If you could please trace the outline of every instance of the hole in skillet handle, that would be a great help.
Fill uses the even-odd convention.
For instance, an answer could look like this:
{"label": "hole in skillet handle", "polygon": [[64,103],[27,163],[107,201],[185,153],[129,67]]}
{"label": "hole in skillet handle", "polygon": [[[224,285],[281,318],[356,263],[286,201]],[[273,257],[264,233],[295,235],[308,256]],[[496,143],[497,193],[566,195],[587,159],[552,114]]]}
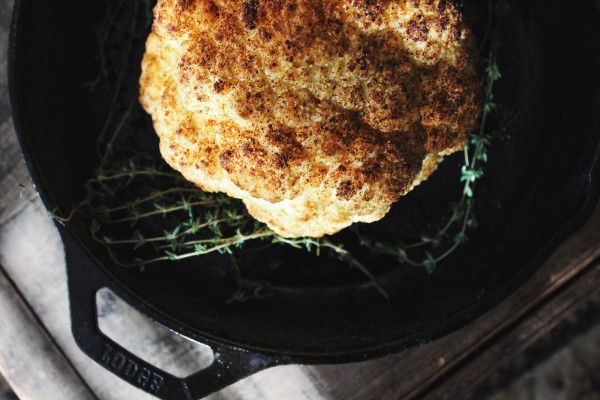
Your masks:
{"label": "hole in skillet handle", "polygon": [[[161,325],[135,309],[124,301],[108,288],[103,288],[96,292],[96,310],[98,327],[102,333],[145,361],[166,372],[179,378],[183,378],[211,365],[214,360],[214,354],[211,348],[203,344],[176,333]],[[126,365],[123,360],[115,361],[115,369],[130,368],[129,375],[135,374],[136,367],[130,363]]]}
{"label": "hole in skillet handle", "polygon": [[290,362],[287,358],[253,352],[207,339],[203,343],[211,348],[214,354],[214,360],[209,366],[184,378],[177,377],[151,364],[137,356],[104,334],[99,328],[96,307],[96,295],[99,290],[106,287],[127,301],[127,295],[119,291],[90,255],[83,248],[67,227],[56,224],[62,237],[65,251],[72,331],[75,341],[84,353],[105,368],[132,385],[159,398],[167,400],[196,399],[204,397],[252,374],[275,365],[282,365]]}

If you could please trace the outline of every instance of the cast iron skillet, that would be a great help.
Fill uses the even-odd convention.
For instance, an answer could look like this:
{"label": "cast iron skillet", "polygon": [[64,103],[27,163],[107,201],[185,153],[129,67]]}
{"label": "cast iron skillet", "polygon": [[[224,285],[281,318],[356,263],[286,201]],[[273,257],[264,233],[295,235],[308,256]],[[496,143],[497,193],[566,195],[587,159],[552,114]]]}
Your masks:
{"label": "cast iron skillet", "polygon": [[[199,260],[197,265],[162,264],[142,272],[118,267],[97,257],[83,220],[76,217],[64,226],[57,224],[65,245],[73,332],[81,349],[108,369],[137,387],[164,399],[199,398],[250,374],[276,364],[348,362],[385,355],[428,342],[463,326],[499,303],[531,276],[556,246],[584,222],[599,198],[600,172],[597,160],[600,137],[600,20],[596,2],[577,3],[555,0],[513,1],[503,31],[500,64],[504,76],[496,89],[499,110],[491,128],[494,140],[486,175],[478,188],[477,211],[480,226],[470,239],[430,275],[421,269],[396,265],[392,259],[359,253],[391,297],[385,300],[359,274],[324,258],[275,248],[246,259],[249,286],[255,281],[270,285],[274,295],[258,301],[225,305],[234,288],[218,259]],[[82,198],[84,182],[92,175],[97,159],[93,145],[104,113],[94,94],[81,85],[96,73],[94,25],[100,20],[106,2],[16,0],[9,57],[9,73],[14,120],[27,165],[41,197],[48,209],[68,210]],[[211,346],[216,355],[213,365],[182,380],[167,374],[127,351],[98,330],[95,311],[95,292],[105,286],[146,315],[178,333]],[[383,236],[399,233],[398,220],[410,214],[425,221],[458,196],[456,156],[447,160],[435,176],[397,204],[388,218],[368,229]],[[134,128],[153,136],[150,124],[140,111],[140,121]]]}

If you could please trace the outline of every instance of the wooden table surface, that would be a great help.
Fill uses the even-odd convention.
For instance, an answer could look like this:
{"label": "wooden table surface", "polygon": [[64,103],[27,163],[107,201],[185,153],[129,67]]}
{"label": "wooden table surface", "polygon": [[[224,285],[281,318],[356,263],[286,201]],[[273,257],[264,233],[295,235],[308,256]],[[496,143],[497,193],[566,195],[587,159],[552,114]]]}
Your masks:
{"label": "wooden table surface", "polygon": [[[564,243],[528,282],[497,307],[463,329],[422,347],[384,358],[352,364],[311,366],[282,366],[263,371],[210,396],[210,399],[394,399],[402,398],[465,399],[474,387],[584,303],[597,291],[600,274],[600,208],[597,208],[587,223]],[[152,398],[111,374],[80,351],[71,335],[67,294],[64,254],[59,236],[53,224],[39,206],[20,155],[8,104],[6,70],[6,40],[12,0],[0,0],[0,332],[0,370],[21,399],[148,399]],[[209,352],[202,346],[173,335],[135,312],[109,292],[99,292],[99,324],[106,333],[126,342],[131,351],[175,374],[184,376],[210,362]],[[20,196],[19,184],[26,186],[24,196],[38,206],[32,206]]]}

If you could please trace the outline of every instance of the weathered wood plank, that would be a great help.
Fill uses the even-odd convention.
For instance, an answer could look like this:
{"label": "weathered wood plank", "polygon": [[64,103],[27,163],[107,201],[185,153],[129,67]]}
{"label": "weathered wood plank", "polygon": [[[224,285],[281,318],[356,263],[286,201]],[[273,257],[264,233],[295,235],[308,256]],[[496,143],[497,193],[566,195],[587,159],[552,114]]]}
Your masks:
{"label": "weathered wood plank", "polygon": [[[12,121],[9,117],[4,123],[0,124],[0,195],[2,199],[0,202],[0,225],[12,218],[27,206],[30,206],[25,199],[29,201],[33,201],[35,197],[30,181],[29,176],[24,164],[14,131]],[[20,185],[24,185],[23,199],[21,196]]]}
{"label": "weathered wood plank", "polygon": [[535,275],[518,290],[497,307],[463,329],[422,347],[383,359],[342,366],[323,366],[309,367],[316,382],[335,398],[353,399],[372,398],[400,398],[405,399],[416,398],[431,385],[487,343],[493,340],[501,330],[527,313],[539,307],[540,303],[553,294],[594,260],[600,256],[600,207],[596,207],[594,213],[583,227],[560,246]]}
{"label": "weathered wood plank", "polygon": [[546,334],[568,316],[584,305],[594,296],[598,294],[598,282],[600,282],[600,261],[585,269],[577,279],[564,286],[546,302],[532,313],[519,321],[507,331],[502,332],[490,346],[475,353],[470,359],[433,387],[429,387],[424,398],[432,400],[457,399],[466,399],[472,389],[505,365],[517,354],[522,352]]}
{"label": "weathered wood plank", "polygon": [[34,192],[31,188],[29,176],[23,162],[20,149],[15,135],[11,117],[8,95],[7,60],[7,53],[10,17],[13,0],[0,0],[0,199],[0,224],[12,217],[27,205],[26,201],[20,198],[19,183],[27,186],[26,198],[34,199]]}
{"label": "weathered wood plank", "polygon": [[8,40],[10,16],[13,4],[13,0],[0,0],[0,124],[2,124],[9,118],[10,114],[7,86],[7,74],[6,61],[7,53],[6,51]]}
{"label": "weathered wood plank", "polygon": [[64,254],[60,238],[52,222],[43,212],[31,207],[27,207],[0,228],[0,262],[28,302],[34,312],[47,328],[51,335],[96,395],[103,400],[136,399],[152,399],[153,397],[143,393],[111,374],[80,351],[72,337],[66,281]]}
{"label": "weathered wood plank", "polygon": [[[489,371],[500,364],[493,359],[504,351],[513,353],[536,337],[529,330],[537,327],[542,331],[569,312],[570,307],[556,303],[549,309],[539,306],[554,295],[568,282],[577,278],[587,264],[600,255],[600,209],[596,211],[586,226],[564,244],[532,279],[498,307],[462,330],[421,348],[381,359],[352,364],[324,366],[286,366],[265,371],[243,380],[209,397],[214,400],[233,399],[314,399],[415,398],[425,393],[437,382],[443,382],[430,396],[435,396],[456,384],[461,389],[454,394],[463,394],[480,379],[476,374],[479,369]],[[148,395],[137,390],[105,370],[79,351],[71,335],[67,299],[64,257],[57,232],[44,214],[28,206],[19,196],[18,183],[29,183],[12,127],[7,104],[5,57],[8,14],[12,4],[12,0],[0,0],[0,124],[0,262],[5,263],[9,273],[59,346],[99,397],[103,399],[152,399]],[[15,354],[32,354],[31,342],[26,333],[10,336],[16,344],[7,348],[2,329],[15,329],[15,321],[3,319],[5,314],[0,311],[0,371],[14,367]],[[151,359],[164,344],[150,323],[139,323],[137,333],[141,346],[135,351],[146,352]],[[12,384],[21,385],[21,393],[33,393],[36,389],[34,380],[43,378],[45,371],[30,368],[27,374],[13,374]],[[513,328],[525,336],[523,343],[502,335],[502,329],[517,320],[524,325]],[[60,388],[47,387],[44,398],[66,398],[53,390],[77,390],[76,385],[64,381]],[[52,351],[52,346],[31,356],[31,362],[46,358],[44,351]],[[185,368],[190,362],[182,358],[178,367]],[[584,297],[571,297],[573,307]],[[3,353],[1,349],[12,349],[10,354]],[[468,364],[463,363],[470,356],[474,357]],[[171,355],[177,355],[181,349],[175,349]],[[486,350],[475,357],[478,349]],[[118,318],[128,318],[126,312]],[[0,294],[0,310],[3,301]],[[528,313],[533,316],[523,319]]]}
{"label": "weathered wood plank", "polygon": [[15,392],[22,399],[44,398],[48,393],[52,393],[52,398],[83,400],[96,398],[90,391],[66,359],[58,350],[53,341],[36,319],[16,289],[10,282],[0,266],[0,337],[2,338],[0,348],[0,369]]}

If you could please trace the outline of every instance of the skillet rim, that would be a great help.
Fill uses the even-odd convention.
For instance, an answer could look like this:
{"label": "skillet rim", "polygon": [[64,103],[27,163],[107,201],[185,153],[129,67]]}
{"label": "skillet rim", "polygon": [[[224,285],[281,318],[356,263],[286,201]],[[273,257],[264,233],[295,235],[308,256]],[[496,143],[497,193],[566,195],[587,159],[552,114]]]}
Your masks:
{"label": "skillet rim", "polygon": [[[187,326],[150,304],[144,299],[134,293],[97,262],[87,248],[76,237],[76,242],[86,253],[95,266],[111,283],[105,285],[133,307],[158,323],[195,340],[215,343],[271,356],[277,359],[285,359],[294,362],[317,363],[337,363],[357,361],[395,353],[432,341],[464,327],[499,304],[520,287],[540,268],[545,260],[570,236],[581,228],[597,206],[600,195],[600,144],[596,149],[590,168],[588,191],[578,213],[564,223],[530,261],[525,267],[530,272],[518,282],[514,282],[505,289],[506,293],[498,298],[491,298],[460,314],[449,323],[444,320],[444,326],[433,330],[426,338],[400,339],[369,347],[331,353],[314,353],[288,352],[245,345],[214,336]],[[55,204],[52,200],[40,169],[35,160],[22,105],[21,82],[23,78],[20,74],[18,66],[19,21],[23,14],[21,9],[28,0],[14,0],[13,12],[9,40],[9,50],[7,55],[9,94],[15,130],[31,180],[38,195],[47,209],[54,209]],[[62,236],[65,232],[65,228],[55,221]],[[600,104],[600,89],[596,91],[595,100]],[[65,252],[72,251],[65,244]]]}

